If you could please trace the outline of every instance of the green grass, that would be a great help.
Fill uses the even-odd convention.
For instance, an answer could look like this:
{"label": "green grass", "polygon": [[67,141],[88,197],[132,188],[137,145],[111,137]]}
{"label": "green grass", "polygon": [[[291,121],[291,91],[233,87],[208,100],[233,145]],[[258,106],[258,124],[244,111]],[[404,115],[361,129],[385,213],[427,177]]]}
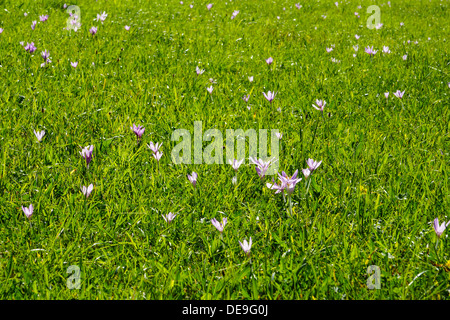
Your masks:
{"label": "green grass", "polygon": [[[431,224],[434,219],[449,221],[449,122],[449,60],[448,1],[392,1],[391,8],[384,2],[367,1],[342,3],[301,1],[302,9],[296,9],[294,1],[216,1],[209,12],[204,2],[183,1],[97,1],[77,1],[81,11],[81,30],[69,32],[64,29],[68,15],[63,8],[64,1],[0,1],[0,77],[0,299],[449,299],[450,242],[445,231],[435,251],[437,237]],[[194,120],[203,122],[203,132],[215,127],[225,135],[225,129],[278,129],[282,134],[279,168],[291,175],[297,168],[303,178],[293,193],[293,215],[290,219],[282,196],[265,187],[248,161],[239,170],[237,187],[230,182],[234,172],[230,165],[174,164],[169,155],[177,142],[170,140],[174,129],[193,130]],[[380,5],[382,29],[368,29],[366,7],[375,4]],[[367,290],[367,267],[377,264],[381,272],[381,289]],[[324,161],[312,175],[309,190],[301,173],[308,158]],[[81,288],[70,290],[66,285],[71,264],[81,268]],[[81,147],[93,144],[95,154],[88,171],[79,153]],[[146,144],[161,141],[164,154],[158,166]],[[222,241],[209,219],[228,217]],[[146,128],[139,146],[130,127],[134,122]],[[251,259],[246,256],[237,241],[252,237]],[[317,98],[326,100],[324,117],[311,106]],[[40,51],[50,50],[52,63],[42,69]],[[34,205],[31,227],[20,206]],[[32,56],[21,47],[20,42],[34,42],[37,49]],[[79,187],[94,184],[92,195],[85,201]],[[185,175],[194,171],[200,175],[195,190]],[[31,22],[48,13],[49,19],[31,30]],[[261,94],[270,90],[279,92],[271,104]],[[169,212],[179,213],[169,226],[161,216]],[[37,143],[33,130],[46,130],[41,143]],[[103,24],[94,20],[103,10],[109,15]],[[372,58],[363,51],[369,45],[379,52]],[[206,91],[211,77],[217,81],[211,95]],[[406,91],[402,100],[392,96],[396,90]],[[99,27],[95,37],[88,32],[92,26]],[[195,71],[197,66],[207,71],[198,77]],[[383,44],[390,47],[391,54],[382,53]],[[269,67],[264,60],[270,56],[275,60]],[[229,18],[235,9],[241,12],[233,19]],[[327,53],[325,48],[335,44],[333,52]],[[241,98],[251,93],[248,104]],[[80,62],[75,70],[69,62]],[[360,48],[353,58],[355,44]]]}

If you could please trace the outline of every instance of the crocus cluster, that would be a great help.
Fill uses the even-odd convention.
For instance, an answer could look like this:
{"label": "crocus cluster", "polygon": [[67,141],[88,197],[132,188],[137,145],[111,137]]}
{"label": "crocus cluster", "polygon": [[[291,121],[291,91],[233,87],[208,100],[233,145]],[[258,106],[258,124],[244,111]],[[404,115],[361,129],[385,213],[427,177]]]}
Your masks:
{"label": "crocus cluster", "polygon": [[30,54],[34,52],[37,48],[35,47],[33,42],[29,43],[27,41],[27,45],[24,47],[25,51],[29,52]]}
{"label": "crocus cluster", "polygon": [[72,26],[72,28],[75,32],[79,29],[81,28],[81,23],[79,18],[80,17],[74,14],[70,13],[71,18],[70,22]]}
{"label": "crocus cluster", "polygon": [[40,21],[43,22],[47,21],[48,19],[48,15],[41,15],[43,16],[39,16]]}
{"label": "crocus cluster", "polygon": [[365,52],[371,56],[375,55],[378,51],[373,49],[373,47],[374,46],[370,47],[369,46],[365,48]]}
{"label": "crocus cluster", "polygon": [[267,183],[266,186],[270,189],[276,190],[275,193],[280,193],[284,191],[286,191],[288,195],[291,195],[294,190],[296,184],[302,180],[301,178],[297,178],[298,172],[298,170],[296,170],[293,175],[292,177],[289,177],[283,170],[281,176],[278,172],[279,181],[280,179],[280,185],[276,184],[274,180],[271,181],[274,183]]}
{"label": "crocus cluster", "polygon": [[314,159],[309,159],[308,158],[307,163],[308,168],[304,169],[302,169],[303,175],[304,173],[305,178],[308,178],[312,172],[316,170],[320,165],[322,162],[323,161],[318,162],[313,160]]}
{"label": "crocus cluster", "polygon": [[147,144],[148,147],[152,152],[153,157],[159,162],[159,161],[163,154],[164,153],[159,151],[159,150],[162,145],[162,143],[158,143],[154,144],[153,142],[149,142],[151,143]]}

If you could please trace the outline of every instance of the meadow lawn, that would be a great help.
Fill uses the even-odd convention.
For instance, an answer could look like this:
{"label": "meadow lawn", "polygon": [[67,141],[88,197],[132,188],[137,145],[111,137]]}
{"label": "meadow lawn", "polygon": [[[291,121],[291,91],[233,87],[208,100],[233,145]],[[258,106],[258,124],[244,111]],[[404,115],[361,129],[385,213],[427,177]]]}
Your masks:
{"label": "meadow lawn", "polygon": [[[165,0],[81,0],[71,4],[79,7],[78,17],[70,18],[63,1],[0,0],[0,299],[238,299],[448,299],[450,295],[450,242],[448,231],[433,227],[433,221],[450,222],[450,150],[449,1],[338,1],[293,1],[230,0],[210,2]],[[202,130],[217,129],[225,136],[226,129],[276,129],[283,135],[279,141],[279,171],[291,176],[298,170],[290,214],[287,188],[278,194],[266,184],[282,183],[277,175],[259,176],[247,155],[236,174],[224,155],[223,164],[175,164],[170,154],[179,141],[170,139],[177,128],[194,132],[194,121],[202,121]],[[378,5],[382,25],[371,29],[367,27],[369,5]],[[322,163],[306,177],[304,173],[309,158]],[[93,146],[93,156],[88,168],[82,154],[86,146]],[[367,273],[370,266],[380,274],[379,289],[368,289],[377,273]],[[211,222],[212,218],[228,220],[221,233]],[[159,161],[147,144],[162,143]],[[145,128],[140,140],[131,128],[134,124]],[[77,30],[66,30],[68,18],[79,24]],[[248,255],[239,243],[252,238]],[[93,189],[87,198],[81,189],[92,183]],[[269,91],[277,93],[271,103],[265,98]],[[186,176],[197,172],[196,186]],[[323,111],[317,110],[318,100],[326,101]],[[34,207],[29,220],[25,214],[30,204]],[[45,131],[40,143],[34,132]],[[169,213],[177,214],[169,224],[166,220]],[[211,141],[202,141],[204,151]]]}

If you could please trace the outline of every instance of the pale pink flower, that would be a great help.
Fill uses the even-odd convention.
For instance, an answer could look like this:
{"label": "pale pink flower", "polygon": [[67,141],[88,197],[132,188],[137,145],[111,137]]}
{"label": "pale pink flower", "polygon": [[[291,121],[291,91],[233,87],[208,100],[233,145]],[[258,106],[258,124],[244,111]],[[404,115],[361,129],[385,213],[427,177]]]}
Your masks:
{"label": "pale pink flower", "polygon": [[93,189],[93,184],[90,184],[88,187],[84,186],[82,186],[81,190],[83,194],[84,194],[87,199],[91,193]]}
{"label": "pale pink flower", "polygon": [[317,106],[313,104],[312,105],[315,109],[323,112],[324,108],[326,104],[326,101],[324,100],[317,100],[316,98],[316,102]]}
{"label": "pale pink flower", "polygon": [[249,257],[252,244],[252,241],[251,236],[248,243],[247,240],[243,240],[243,242],[242,244],[239,240],[239,243],[244,252],[245,252]]}
{"label": "pale pink flower", "polygon": [[224,217],[221,224],[216,219],[216,218],[211,219],[211,222],[216,229],[221,233],[223,233],[225,225],[227,224],[227,218]]}
{"label": "pale pink flower", "polygon": [[272,102],[274,99],[277,93],[278,92],[274,92],[268,91],[268,93],[267,94],[263,92],[264,97],[270,102]]}

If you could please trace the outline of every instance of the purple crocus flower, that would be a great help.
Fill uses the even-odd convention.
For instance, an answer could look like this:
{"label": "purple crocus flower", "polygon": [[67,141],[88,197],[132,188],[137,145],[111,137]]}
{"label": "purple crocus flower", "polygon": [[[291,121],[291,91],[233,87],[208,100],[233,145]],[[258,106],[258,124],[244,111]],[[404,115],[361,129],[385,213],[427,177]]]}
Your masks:
{"label": "purple crocus flower", "polygon": [[80,153],[80,154],[86,161],[87,168],[89,168],[89,164],[91,161],[93,157],[93,150],[94,146],[92,145],[91,145],[82,149],[82,150]]}
{"label": "purple crocus flower", "polygon": [[278,92],[274,92],[268,91],[268,93],[267,94],[263,92],[264,97],[270,102],[272,102],[274,99],[277,93]]}
{"label": "purple crocus flower", "polygon": [[31,29],[34,30],[35,30],[35,29],[37,22],[38,21],[32,21]]}
{"label": "purple crocus flower", "polygon": [[229,160],[229,163],[237,173],[239,167],[240,167],[244,160],[245,159],[243,159],[239,161],[235,159],[233,161]]}
{"label": "purple crocus flower", "polygon": [[307,165],[308,165],[310,171],[312,172],[318,168],[322,162],[323,161],[317,162],[312,159],[308,159],[307,161]]}
{"label": "purple crocus flower", "polygon": [[42,52],[41,51],[41,55],[45,62],[46,61],[49,59],[50,55],[50,53],[46,50]]}
{"label": "purple crocus flower", "polygon": [[154,144],[153,142],[149,142],[151,143],[147,144],[148,148],[154,153],[157,153],[162,145],[162,143],[158,143]]}
{"label": "purple crocus flower", "polygon": [[403,60],[407,60],[407,55],[405,55],[403,56],[402,57]]}
{"label": "purple crocus flower", "polygon": [[213,88],[213,86],[209,86],[211,87],[207,87],[207,91],[211,94],[212,94]]}
{"label": "purple crocus flower", "polygon": [[279,140],[281,140],[283,136],[283,134],[278,132],[275,133],[277,134],[275,134]]}
{"label": "purple crocus flower", "polygon": [[32,204],[29,205],[31,206],[27,207],[29,208],[22,206],[22,209],[27,218],[30,220],[32,216],[33,212],[34,209]]}
{"label": "purple crocus flower", "polygon": [[125,30],[128,31],[130,30],[130,26],[126,26],[128,25],[124,26]]}
{"label": "purple crocus flower", "polygon": [[383,53],[391,53],[391,51],[390,51],[388,46],[383,46]]}
{"label": "purple crocus flower", "polygon": [[312,105],[315,109],[323,112],[324,108],[326,104],[326,101],[324,100],[320,100],[316,99],[316,102],[317,106],[313,104]]}
{"label": "purple crocus flower", "polygon": [[97,14],[97,19],[96,17],[97,22],[100,21],[101,21],[102,25],[105,20],[107,16],[106,12],[104,12],[100,14]]}
{"label": "purple crocus flower", "polygon": [[281,175],[278,172],[279,180],[281,181],[280,185],[277,185],[273,179],[273,184],[268,183],[266,184],[269,189],[273,189],[277,191],[274,193],[279,193],[285,190],[287,191],[288,195],[291,195],[294,190],[296,184],[302,180],[301,178],[297,178],[298,173],[297,169],[292,177],[287,176],[287,174],[283,171]]}
{"label": "purple crocus flower", "polygon": [[140,125],[136,126],[134,123],[133,126],[129,128],[136,134],[137,138],[137,139],[138,144],[145,130],[145,128],[144,127]]}
{"label": "purple crocus flower", "polygon": [[89,31],[92,35],[95,35],[97,32],[97,27],[93,26]]}
{"label": "purple crocus flower", "polygon": [[296,184],[302,180],[301,178],[297,178],[298,172],[298,170],[296,170],[293,175],[292,177],[287,176],[287,175],[283,170],[282,175],[278,174],[284,188],[287,191],[288,195],[291,195],[294,190]]}
{"label": "purple crocus flower", "polygon": [[65,10],[67,8],[67,4],[64,4],[63,7]]}
{"label": "purple crocus flower", "polygon": [[0,34],[5,30],[2,28],[0,28]]}
{"label": "purple crocus flower", "polygon": [[308,169],[310,168],[305,168],[307,169],[302,169],[303,175],[304,173],[305,178],[308,178],[311,173],[312,172]]}
{"label": "purple crocus flower", "polygon": [[37,48],[35,47],[33,42],[29,43],[27,41],[27,45],[23,48],[30,53],[33,53]]}
{"label": "purple crocus flower", "polygon": [[263,179],[269,167],[275,160],[274,158],[267,161],[263,161],[262,159],[258,159],[250,157],[249,159],[252,163],[256,165],[255,169],[258,175],[261,179]]}
{"label": "purple crocus flower", "polygon": [[162,215],[165,221],[170,224],[171,222],[177,215],[172,213],[173,212],[169,212],[166,216]]}
{"label": "purple crocus flower", "polygon": [[355,34],[356,41],[357,40],[361,37],[359,35]]}
{"label": "purple crocus flower", "polygon": [[301,6],[298,2],[296,5],[295,3],[296,8],[298,9],[302,8],[302,4]]}
{"label": "purple crocus flower", "polygon": [[365,48],[365,52],[370,55],[372,56],[376,54],[377,52],[377,50],[374,50],[372,45],[372,47],[370,47],[369,46]]}
{"label": "purple crocus flower", "polygon": [[334,50],[333,49],[331,46],[330,48],[326,48],[326,50],[328,53]]}
{"label": "purple crocus flower", "polygon": [[405,91],[401,92],[403,91],[398,90],[397,91],[393,93],[397,98],[402,99],[403,95],[404,95]]}
{"label": "purple crocus flower", "polygon": [[384,93],[384,94],[387,100],[389,96],[389,92],[388,92]]}
{"label": "purple crocus flower", "polygon": [[198,175],[196,172],[192,172],[192,174],[190,175],[188,174],[187,176],[189,180],[192,184],[195,189],[196,186]]}
{"label": "purple crocus flower", "polygon": [[209,11],[212,7],[213,5],[213,4],[207,4],[207,6],[206,6]]}
{"label": "purple crocus flower", "polygon": [[163,154],[163,152],[157,151],[157,152],[152,154],[155,159],[159,162],[159,161]]}
{"label": "purple crocus flower", "polygon": [[48,20],[48,15],[41,15],[43,16],[39,16],[41,22],[44,22]]}
{"label": "purple crocus flower", "polygon": [[269,58],[265,60],[268,65],[269,65],[273,63],[273,59],[274,58],[270,57]]}
{"label": "purple crocus flower", "polygon": [[245,253],[246,253],[249,257],[252,244],[252,241],[251,236],[248,243],[247,240],[243,240],[243,243],[242,243],[239,241],[238,241],[241,247]]}
{"label": "purple crocus flower", "polygon": [[248,102],[250,95],[245,95],[241,98],[246,102]]}
{"label": "purple crocus flower", "polygon": [[237,15],[238,13],[239,15],[239,11],[237,10],[235,10],[231,16],[231,19],[234,19]]}
{"label": "purple crocus flower", "polygon": [[34,129],[34,133],[38,141],[39,142],[40,142],[45,134],[45,131],[35,131]]}
{"label": "purple crocus flower", "polygon": [[446,225],[445,221],[440,225],[439,226],[439,222],[438,218],[435,218],[433,224],[434,229],[438,237],[441,237],[442,234],[450,222],[450,220]]}
{"label": "purple crocus flower", "polygon": [[41,52],[41,56],[44,60],[44,63],[41,64],[41,67],[45,67],[48,63],[51,63],[50,57],[50,53],[46,50],[43,52]]}
{"label": "purple crocus flower", "polygon": [[87,199],[93,190],[93,184],[90,184],[88,187],[84,186],[82,186],[81,190],[83,194]]}
{"label": "purple crocus flower", "polygon": [[375,26],[375,27],[377,30],[381,28],[383,25],[383,23],[380,23]]}
{"label": "purple crocus flower", "polygon": [[75,68],[77,67],[78,63],[79,62],[71,62],[71,66]]}
{"label": "purple crocus flower", "polygon": [[253,76],[250,76],[249,78],[248,76],[249,82],[253,82]]}
{"label": "purple crocus flower", "polygon": [[227,223],[227,218],[224,217],[221,224],[216,219],[216,218],[211,219],[211,222],[216,229],[220,232],[223,233],[224,228]]}
{"label": "purple crocus flower", "polygon": [[203,74],[205,70],[204,69],[200,69],[197,65],[196,70],[197,75],[199,75]]}

